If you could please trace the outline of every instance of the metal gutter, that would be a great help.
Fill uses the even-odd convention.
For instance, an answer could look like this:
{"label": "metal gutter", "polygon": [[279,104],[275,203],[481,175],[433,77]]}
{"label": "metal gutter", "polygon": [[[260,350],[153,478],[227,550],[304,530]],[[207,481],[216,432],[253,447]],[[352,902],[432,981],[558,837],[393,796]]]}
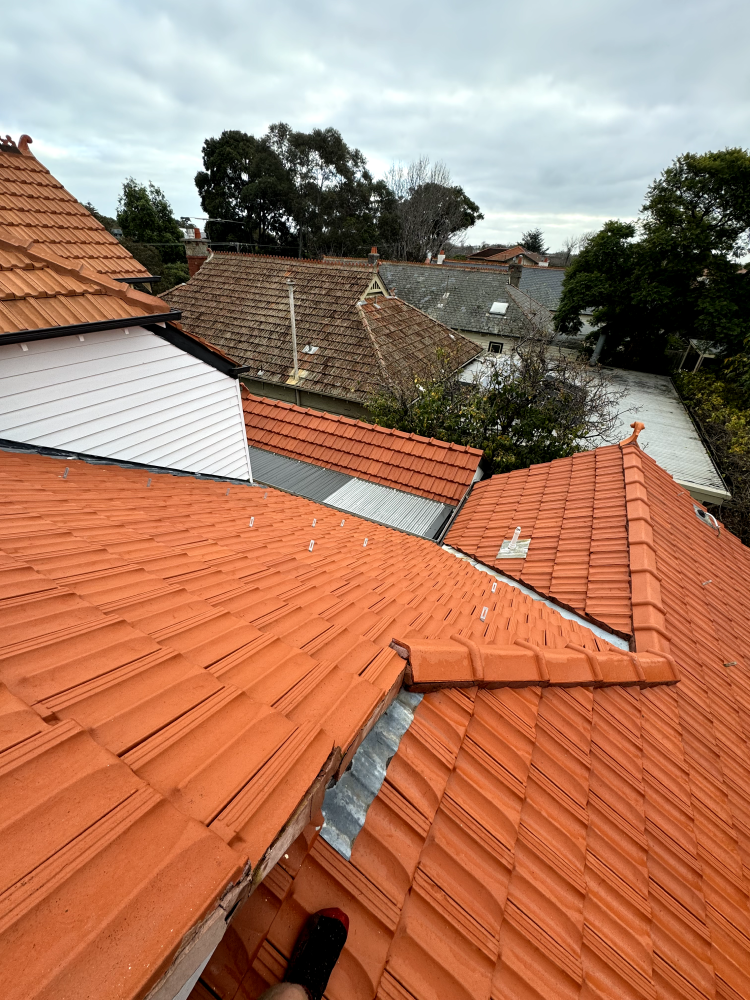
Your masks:
{"label": "metal gutter", "polygon": [[161,276],[155,275],[150,275],[146,276],[141,276],[127,277],[113,278],[113,280],[124,283],[132,284],[151,283],[156,283],[161,281]]}
{"label": "metal gutter", "polygon": [[467,562],[475,568],[495,578],[499,581],[542,603],[551,609],[559,613],[563,618],[572,621],[589,630],[596,636],[605,640],[614,646],[625,651],[630,651],[630,642],[619,635],[591,621],[549,598],[542,595],[512,578],[482,563],[450,546],[443,544],[442,548],[456,557]]}
{"label": "metal gutter", "polygon": [[171,321],[178,321],[182,314],[180,310],[173,310],[168,313],[153,314],[62,326],[43,328],[0,334],[0,345],[14,344],[96,332],[135,326],[142,326],[148,328],[148,324],[165,323]]}

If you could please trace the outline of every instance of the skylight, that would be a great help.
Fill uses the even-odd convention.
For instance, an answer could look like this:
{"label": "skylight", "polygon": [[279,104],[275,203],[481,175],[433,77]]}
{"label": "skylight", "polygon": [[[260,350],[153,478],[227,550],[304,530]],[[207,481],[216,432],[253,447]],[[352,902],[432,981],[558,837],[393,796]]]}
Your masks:
{"label": "skylight", "polygon": [[508,303],[495,301],[490,307],[489,312],[490,315],[494,315],[505,316],[508,308]]}
{"label": "skylight", "polygon": [[303,347],[303,353],[310,354],[315,354],[319,349],[319,345],[314,345],[308,344]]}

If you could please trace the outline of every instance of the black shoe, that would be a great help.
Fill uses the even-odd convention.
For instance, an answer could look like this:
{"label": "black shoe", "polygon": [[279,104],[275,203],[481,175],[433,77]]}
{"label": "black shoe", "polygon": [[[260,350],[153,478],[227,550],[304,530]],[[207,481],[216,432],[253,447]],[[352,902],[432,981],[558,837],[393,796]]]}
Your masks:
{"label": "black shoe", "polygon": [[321,1000],[327,986],[330,976],[347,940],[349,921],[347,915],[337,908],[320,910],[309,918],[295,945],[285,976],[283,981],[301,985],[306,988],[312,1000]]}

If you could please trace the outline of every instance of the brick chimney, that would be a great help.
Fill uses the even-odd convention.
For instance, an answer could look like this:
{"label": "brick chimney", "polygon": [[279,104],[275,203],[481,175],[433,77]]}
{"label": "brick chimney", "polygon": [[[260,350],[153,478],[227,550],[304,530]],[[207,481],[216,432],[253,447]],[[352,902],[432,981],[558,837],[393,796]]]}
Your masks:
{"label": "brick chimney", "polygon": [[368,262],[372,267],[376,266],[379,260],[379,255],[377,249],[374,245],[368,255]]}
{"label": "brick chimney", "polygon": [[523,267],[520,263],[513,263],[515,262],[509,264],[509,284],[515,287],[519,286],[521,276]]}
{"label": "brick chimney", "polygon": [[201,237],[200,229],[194,228],[194,236],[188,237],[184,240],[187,261],[189,272],[191,278],[195,275],[202,265],[208,258],[210,251],[209,243],[207,239]]}

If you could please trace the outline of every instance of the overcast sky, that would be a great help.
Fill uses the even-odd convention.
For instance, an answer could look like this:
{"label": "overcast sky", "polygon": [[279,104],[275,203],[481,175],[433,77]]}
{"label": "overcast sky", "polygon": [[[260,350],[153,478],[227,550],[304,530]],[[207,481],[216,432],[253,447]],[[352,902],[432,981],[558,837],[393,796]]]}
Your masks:
{"label": "overcast sky", "polygon": [[349,0],[26,0],[5,7],[0,32],[0,133],[32,135],[34,152],[78,199],[112,215],[125,176],[162,186],[177,215],[203,215],[192,179],[201,165],[201,142],[229,128],[260,135],[271,122],[284,121],[298,129],[333,126],[366,155],[374,175],[381,176],[390,164],[424,155],[447,162],[454,178],[481,207],[486,219],[468,234],[471,241],[514,241],[525,228],[541,225],[553,250],[567,237],[598,227],[607,217],[634,218],[649,182],[680,152],[750,145],[750,1],[733,0],[568,0],[564,3],[494,0],[371,1]]}

